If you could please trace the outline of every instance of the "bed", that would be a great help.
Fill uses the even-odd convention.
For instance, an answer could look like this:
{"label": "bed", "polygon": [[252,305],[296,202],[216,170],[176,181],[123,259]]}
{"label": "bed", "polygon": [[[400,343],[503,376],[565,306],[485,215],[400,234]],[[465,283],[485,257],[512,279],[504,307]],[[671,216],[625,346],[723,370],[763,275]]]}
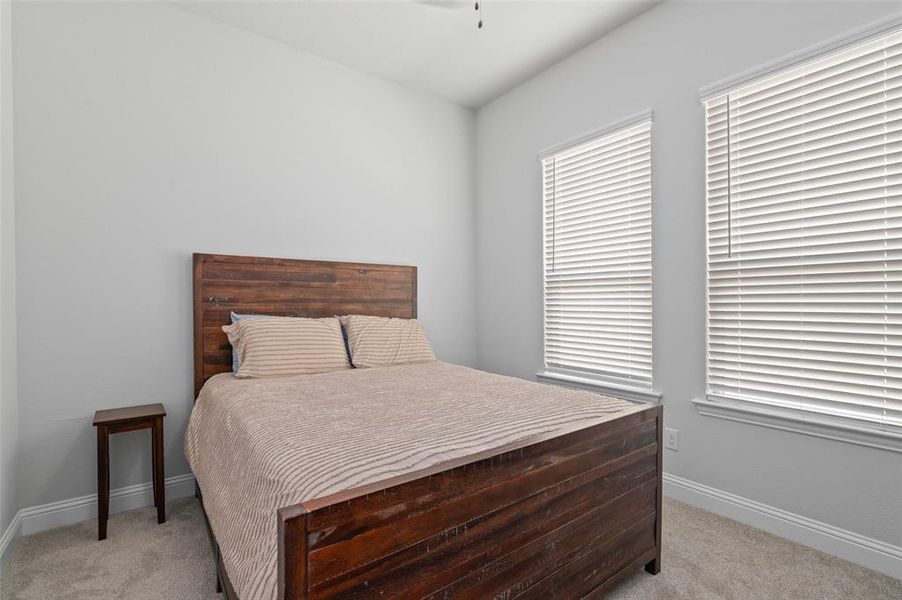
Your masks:
{"label": "bed", "polygon": [[641,567],[654,574],[661,569],[661,406],[638,405],[437,362],[254,381],[231,378],[231,349],[221,327],[230,321],[230,312],[319,317],[356,314],[413,318],[417,316],[416,267],[198,254],[194,256],[195,409],[186,439],[215,556],[218,584],[228,600],[351,598],[594,598]]}

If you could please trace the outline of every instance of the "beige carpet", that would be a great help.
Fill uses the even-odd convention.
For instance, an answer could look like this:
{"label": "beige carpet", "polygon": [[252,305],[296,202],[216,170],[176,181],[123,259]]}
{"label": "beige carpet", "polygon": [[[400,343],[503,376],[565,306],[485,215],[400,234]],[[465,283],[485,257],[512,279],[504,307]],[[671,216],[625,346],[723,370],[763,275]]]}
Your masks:
{"label": "beige carpet", "polygon": [[[157,526],[153,509],[143,509],[111,517],[107,541],[96,542],[96,522],[92,521],[39,534],[22,539],[0,584],[0,597],[4,600],[216,599],[211,552],[197,502],[193,498],[177,500],[168,506],[168,522]],[[609,594],[614,599],[753,599],[757,600],[792,599],[843,600],[902,599],[902,582],[757,530],[665,498],[664,511],[665,544],[662,573],[655,577],[639,571]]]}

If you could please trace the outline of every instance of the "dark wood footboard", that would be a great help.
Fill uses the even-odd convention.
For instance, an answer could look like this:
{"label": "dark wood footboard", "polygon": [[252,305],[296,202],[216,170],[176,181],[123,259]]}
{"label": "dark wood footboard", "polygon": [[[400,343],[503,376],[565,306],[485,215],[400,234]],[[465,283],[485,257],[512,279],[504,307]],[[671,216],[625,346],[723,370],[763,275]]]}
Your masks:
{"label": "dark wood footboard", "polygon": [[642,567],[655,574],[661,569],[661,469],[662,407],[650,406],[641,411],[597,425],[507,448],[279,510],[279,597],[285,600],[347,598],[578,598],[600,594],[620,578]]}

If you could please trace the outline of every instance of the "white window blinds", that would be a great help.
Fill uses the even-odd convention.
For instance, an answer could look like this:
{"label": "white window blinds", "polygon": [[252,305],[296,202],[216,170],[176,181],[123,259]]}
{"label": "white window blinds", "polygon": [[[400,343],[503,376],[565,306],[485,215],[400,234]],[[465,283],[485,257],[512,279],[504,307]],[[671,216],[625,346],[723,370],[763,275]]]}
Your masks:
{"label": "white window blinds", "polygon": [[650,122],[644,121],[543,157],[544,205],[544,350],[546,370],[582,374],[616,385],[650,390],[652,381],[652,332]]}
{"label": "white window blinds", "polygon": [[902,33],[897,31],[806,63],[706,101],[708,277],[707,381],[709,400],[730,399],[792,409],[803,416],[825,415],[862,421],[882,429],[902,425]]}

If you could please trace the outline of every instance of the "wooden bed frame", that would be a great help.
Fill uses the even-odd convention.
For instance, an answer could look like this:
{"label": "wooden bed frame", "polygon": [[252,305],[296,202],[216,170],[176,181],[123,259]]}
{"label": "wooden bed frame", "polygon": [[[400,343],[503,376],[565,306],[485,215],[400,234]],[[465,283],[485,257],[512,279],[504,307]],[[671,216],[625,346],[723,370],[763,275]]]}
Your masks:
{"label": "wooden bed frame", "polygon": [[[641,566],[654,575],[661,569],[662,407],[652,406],[616,419],[533,439],[280,509],[278,515],[279,598],[283,600],[347,598],[570,598],[597,597]],[[231,349],[221,328],[234,312],[321,317],[342,314],[365,314],[411,318],[417,317],[417,267],[194,254],[195,397],[208,377],[231,369]],[[209,522],[208,529],[216,558],[218,585],[228,600],[237,600]]]}

